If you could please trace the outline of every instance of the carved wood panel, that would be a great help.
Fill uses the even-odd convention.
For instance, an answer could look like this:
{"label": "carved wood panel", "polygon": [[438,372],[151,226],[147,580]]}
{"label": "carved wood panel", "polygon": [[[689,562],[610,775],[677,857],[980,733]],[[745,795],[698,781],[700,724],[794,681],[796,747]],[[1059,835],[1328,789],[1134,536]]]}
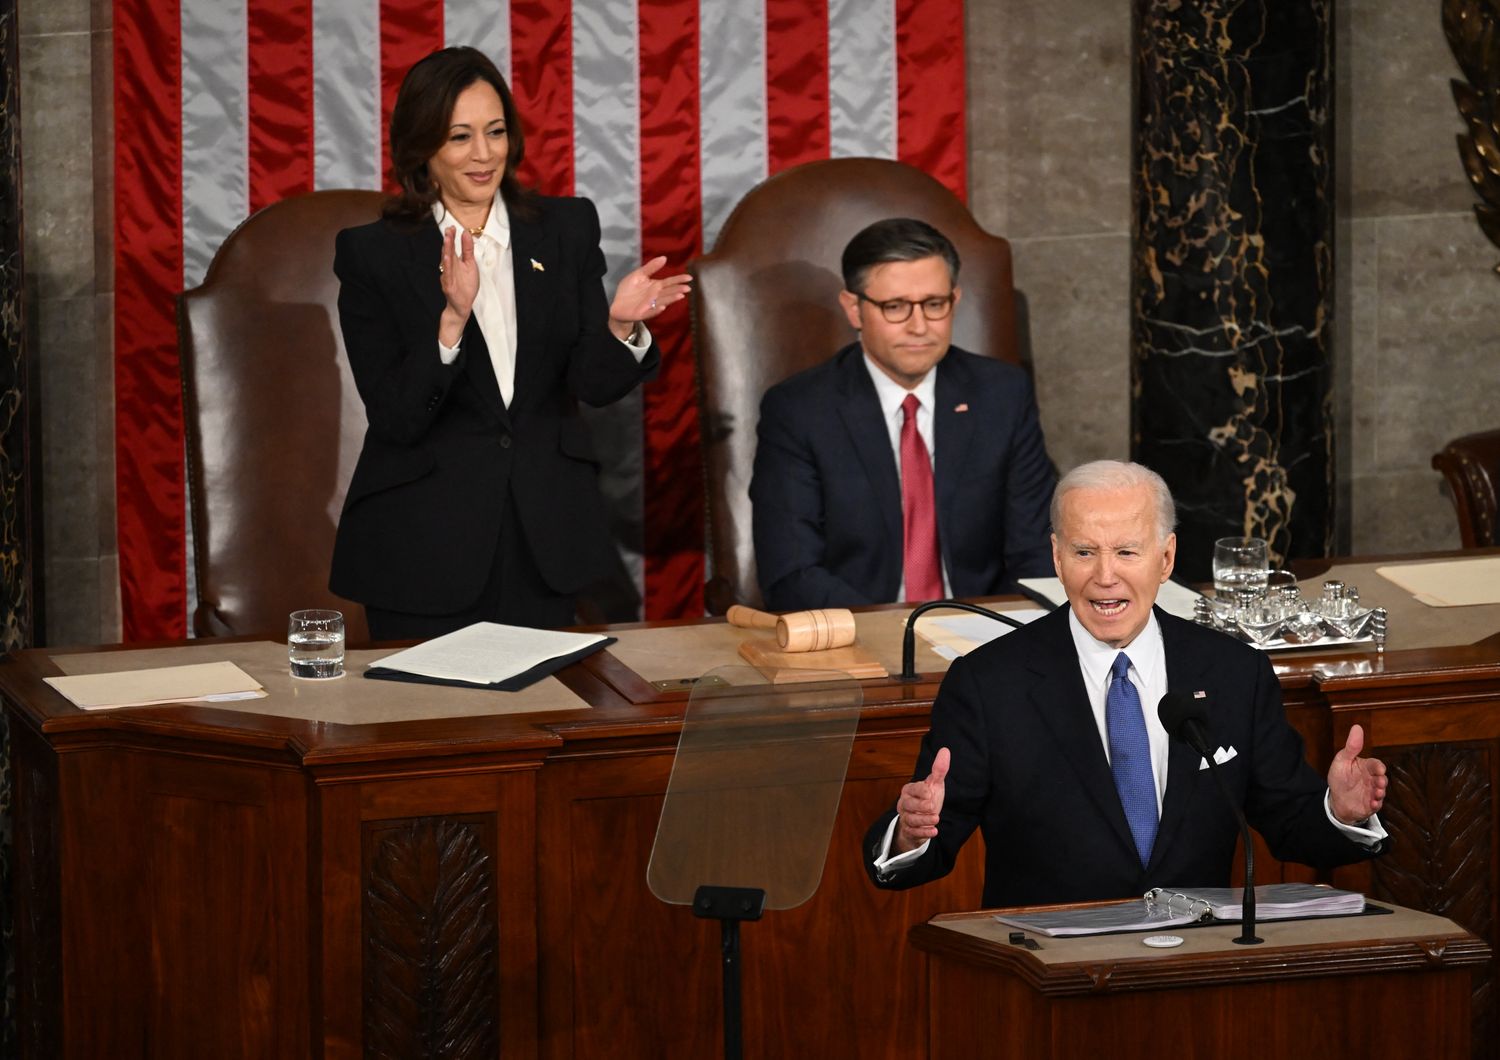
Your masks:
{"label": "carved wood panel", "polygon": [[[1497,943],[1493,913],[1495,896],[1492,879],[1494,822],[1491,775],[1491,755],[1488,747],[1437,744],[1379,751],[1389,770],[1391,795],[1380,816],[1394,840],[1387,854],[1371,862],[1371,897],[1446,916],[1493,945]],[[1496,979],[1493,962],[1475,974],[1473,1000],[1474,1057],[1497,1056]]]}
{"label": "carved wood panel", "polygon": [[480,814],[369,822],[364,826],[362,906],[364,930],[363,975],[364,1056],[411,1059],[432,1057],[448,1060],[496,1056],[499,1048],[498,987],[500,961],[497,922],[495,834],[492,816]]}

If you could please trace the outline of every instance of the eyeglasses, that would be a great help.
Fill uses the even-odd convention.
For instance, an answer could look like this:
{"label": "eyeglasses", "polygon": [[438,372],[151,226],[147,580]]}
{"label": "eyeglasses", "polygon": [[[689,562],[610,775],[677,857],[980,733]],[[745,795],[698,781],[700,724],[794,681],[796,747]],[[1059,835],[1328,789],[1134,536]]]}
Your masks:
{"label": "eyeglasses", "polygon": [[937,321],[945,319],[952,311],[955,300],[954,294],[915,301],[904,299],[894,299],[883,301],[877,301],[868,297],[864,294],[856,292],[857,298],[878,307],[884,319],[893,324],[906,322],[911,317],[914,306],[921,305],[923,317],[928,321]]}

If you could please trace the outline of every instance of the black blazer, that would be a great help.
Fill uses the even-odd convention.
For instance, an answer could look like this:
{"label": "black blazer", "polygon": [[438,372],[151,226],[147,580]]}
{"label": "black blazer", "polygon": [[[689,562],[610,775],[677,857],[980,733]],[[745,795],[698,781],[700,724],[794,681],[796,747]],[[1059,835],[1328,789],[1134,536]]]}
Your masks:
{"label": "black blazer", "polygon": [[588,200],[541,197],[533,221],[510,213],[517,324],[515,383],[511,405],[504,407],[478,320],[470,316],[455,363],[443,366],[437,349],[438,321],[445,304],[438,274],[442,237],[433,219],[408,226],[384,220],[338,233],[334,268],[340,280],[339,313],[346,350],[370,422],[337,530],[329,588],[338,595],[383,609],[422,614],[449,614],[473,605],[482,591],[499,538],[503,508],[509,494],[542,578],[557,593],[575,592],[605,576],[610,567],[610,538],[597,481],[597,460],[576,402],[599,406],[618,400],[656,369],[660,353],[654,346],[641,364],[609,330],[598,214]]}
{"label": "black blazer", "polygon": [[[834,358],[772,387],[762,400],[752,484],[753,532],[758,578],[767,607],[782,610],[890,602],[902,595],[903,527],[899,472],[876,393],[857,343],[842,349]],[[934,423],[936,513],[942,555],[955,597],[998,595],[1018,577],[1052,575],[1048,510],[1055,480],[1046,452],[1030,381],[1019,367],[952,347],[936,369]]]}
{"label": "black blazer", "polygon": [[[949,746],[952,756],[938,834],[919,861],[885,881],[876,877],[872,861],[895,810],[891,809],[865,835],[864,864],[879,887],[905,888],[946,876],[974,827],[982,828],[986,846],[985,907],[1138,897],[1151,886],[1225,886],[1229,880],[1238,832],[1232,813],[1199,756],[1178,740],[1171,745],[1160,826],[1149,866],[1141,867],[1088,701],[1064,607],[955,661],[941,687],[913,777],[926,778],[937,749]],[[1322,804],[1327,782],[1305,761],[1302,739],[1287,722],[1276,677],[1266,655],[1227,636],[1158,611],[1170,689],[1207,692],[1209,742],[1237,751],[1220,769],[1253,827],[1264,837],[1276,858],[1327,868],[1372,856],[1372,851],[1344,835],[1328,821]]]}

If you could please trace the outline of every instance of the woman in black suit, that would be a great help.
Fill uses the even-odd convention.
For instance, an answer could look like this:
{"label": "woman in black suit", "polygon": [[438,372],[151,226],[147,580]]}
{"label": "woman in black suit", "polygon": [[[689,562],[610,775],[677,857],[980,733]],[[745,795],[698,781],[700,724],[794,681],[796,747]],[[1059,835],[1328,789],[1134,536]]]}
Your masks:
{"label": "woman in black suit", "polygon": [[653,373],[660,357],[643,323],[686,296],[689,276],[655,277],[666,259],[656,258],[626,276],[606,303],[598,215],[589,200],[540,196],[521,190],[515,175],[524,150],[518,114],[504,79],[482,52],[453,47],[430,54],[407,72],[390,119],[392,174],[400,188],[376,223],[341,231],[336,246],[340,322],[353,375],[366,408],[368,428],[338,528],[329,587],[337,594],[365,604],[372,638],[402,639],[434,636],[482,620],[541,626],[571,625],[576,592],[604,577],[613,561],[596,461],[577,401],[597,406],[616,401]]}

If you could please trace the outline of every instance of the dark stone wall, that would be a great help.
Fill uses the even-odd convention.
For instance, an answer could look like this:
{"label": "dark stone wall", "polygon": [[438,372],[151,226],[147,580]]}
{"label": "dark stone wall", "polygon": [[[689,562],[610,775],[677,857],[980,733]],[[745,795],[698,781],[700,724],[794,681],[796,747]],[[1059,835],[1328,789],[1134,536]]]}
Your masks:
{"label": "dark stone wall", "polygon": [[[8,651],[29,644],[33,638],[30,463],[32,449],[28,423],[28,375],[23,308],[18,30],[16,0],[0,0],[0,650]],[[5,715],[0,711],[0,951],[3,955],[3,1017],[0,1021],[0,1057],[16,1055],[13,942],[11,788],[9,734]]]}
{"label": "dark stone wall", "polygon": [[1132,301],[1132,454],[1165,476],[1179,502],[1178,573],[1191,580],[1207,580],[1213,540],[1236,533],[1265,537],[1277,559],[1328,554],[1333,527],[1333,436],[1330,395],[1333,244],[1331,89],[1332,4],[1327,0],[1136,0]]}

